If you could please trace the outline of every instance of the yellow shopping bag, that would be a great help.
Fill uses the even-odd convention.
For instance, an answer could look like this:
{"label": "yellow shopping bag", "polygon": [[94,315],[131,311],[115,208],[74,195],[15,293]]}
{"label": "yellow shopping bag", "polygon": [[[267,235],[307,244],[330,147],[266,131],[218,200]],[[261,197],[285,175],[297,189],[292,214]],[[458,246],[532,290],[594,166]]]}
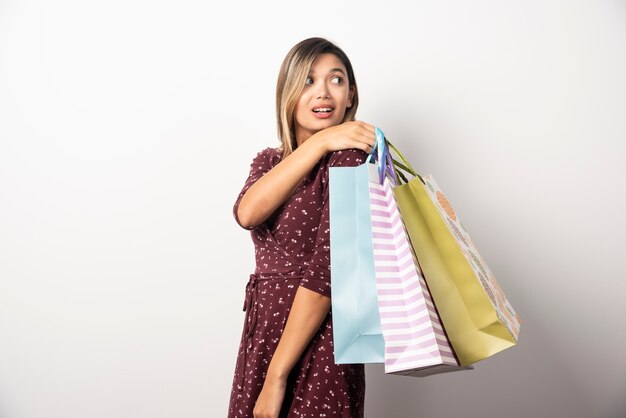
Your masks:
{"label": "yellow shopping bag", "polygon": [[512,346],[517,343],[521,321],[471,240],[445,195],[431,176],[420,176],[412,168],[408,162],[392,144],[388,143],[402,161],[393,160],[396,171],[403,170],[415,176],[410,182],[404,176],[400,176],[407,183],[396,186],[392,190],[418,262],[422,269],[444,327],[461,365],[466,366],[481,360]]}

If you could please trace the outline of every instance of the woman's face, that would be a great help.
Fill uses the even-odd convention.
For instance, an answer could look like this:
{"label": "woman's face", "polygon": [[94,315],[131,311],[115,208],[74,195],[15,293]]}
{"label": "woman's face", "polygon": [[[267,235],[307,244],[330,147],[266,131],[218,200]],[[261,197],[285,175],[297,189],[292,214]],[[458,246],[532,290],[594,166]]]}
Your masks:
{"label": "woman's face", "polygon": [[302,93],[295,107],[294,114],[294,123],[296,138],[299,145],[315,133],[323,129],[342,123],[347,108],[351,106],[354,89],[349,86],[346,68],[338,57],[330,52],[319,55],[313,62]]}

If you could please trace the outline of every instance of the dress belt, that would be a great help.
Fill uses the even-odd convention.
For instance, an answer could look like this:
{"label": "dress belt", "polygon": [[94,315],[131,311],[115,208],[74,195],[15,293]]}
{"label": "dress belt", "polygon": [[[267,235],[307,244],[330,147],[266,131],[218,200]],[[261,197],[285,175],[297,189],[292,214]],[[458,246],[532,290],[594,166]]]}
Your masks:
{"label": "dress belt", "polygon": [[257,288],[258,281],[294,279],[300,280],[303,276],[302,274],[296,275],[289,275],[273,273],[262,273],[258,275],[253,272],[246,286],[245,295],[245,299],[243,307],[243,311],[247,312],[245,320],[244,335],[243,357],[240,368],[238,390],[243,391],[248,351],[252,349],[254,332],[256,326],[258,313],[257,302],[258,293]]}

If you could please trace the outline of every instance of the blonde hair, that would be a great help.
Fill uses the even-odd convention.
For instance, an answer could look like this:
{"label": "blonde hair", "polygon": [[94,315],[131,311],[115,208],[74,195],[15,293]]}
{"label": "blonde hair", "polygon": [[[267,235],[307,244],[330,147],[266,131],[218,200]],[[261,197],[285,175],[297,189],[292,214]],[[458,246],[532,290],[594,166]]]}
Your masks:
{"label": "blonde hair", "polygon": [[352,106],[347,108],[342,122],[354,120],[358,106],[358,90],[351,62],[345,53],[338,46],[323,38],[313,37],[304,40],[295,45],[288,53],[284,59],[279,72],[276,89],[276,108],[278,136],[282,144],[279,148],[282,152],[282,159],[286,158],[297,146],[294,123],[294,110],[304,88],[306,79],[308,77],[311,65],[320,54],[331,53],[337,56],[346,68],[349,87],[353,89]]}

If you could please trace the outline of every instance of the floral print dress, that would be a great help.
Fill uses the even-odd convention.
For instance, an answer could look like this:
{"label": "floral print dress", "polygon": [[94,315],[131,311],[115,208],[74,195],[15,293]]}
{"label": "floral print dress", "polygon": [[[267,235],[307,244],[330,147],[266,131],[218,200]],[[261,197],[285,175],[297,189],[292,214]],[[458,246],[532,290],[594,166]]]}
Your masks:
{"label": "floral print dress", "polygon": [[[228,418],[252,418],[255,403],[262,389],[267,369],[280,339],[297,289],[301,286],[330,298],[329,198],[328,194],[329,166],[356,166],[366,162],[367,154],[358,148],[328,153],[322,157],[287,200],[262,224],[249,228],[255,249],[256,267],[246,286],[244,308],[246,312],[231,391]],[[287,387],[280,418],[315,417],[363,418],[364,411],[365,377],[363,364],[339,365],[334,363],[332,323],[332,309],[297,362],[287,380]],[[248,178],[233,207],[233,215],[237,223],[242,226],[237,216],[237,209],[244,194],[257,180],[280,162],[282,153],[279,149],[265,148],[253,158]]]}

